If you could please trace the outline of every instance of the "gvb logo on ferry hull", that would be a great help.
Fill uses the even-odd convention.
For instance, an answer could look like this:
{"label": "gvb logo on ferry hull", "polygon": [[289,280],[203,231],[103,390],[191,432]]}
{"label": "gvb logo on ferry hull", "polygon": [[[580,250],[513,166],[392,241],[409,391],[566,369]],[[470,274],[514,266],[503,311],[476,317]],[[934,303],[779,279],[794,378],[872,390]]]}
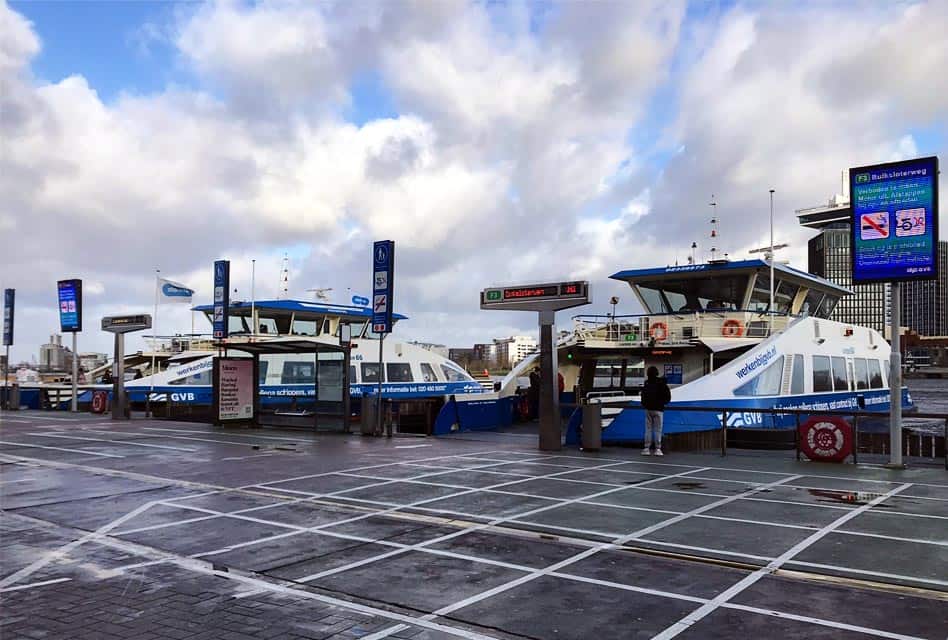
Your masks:
{"label": "gvb logo on ferry hull", "polygon": [[[728,412],[727,423],[726,427],[747,427],[763,425],[763,414],[755,412],[738,412]],[[723,424],[723,414],[719,413],[717,416],[718,422]]]}

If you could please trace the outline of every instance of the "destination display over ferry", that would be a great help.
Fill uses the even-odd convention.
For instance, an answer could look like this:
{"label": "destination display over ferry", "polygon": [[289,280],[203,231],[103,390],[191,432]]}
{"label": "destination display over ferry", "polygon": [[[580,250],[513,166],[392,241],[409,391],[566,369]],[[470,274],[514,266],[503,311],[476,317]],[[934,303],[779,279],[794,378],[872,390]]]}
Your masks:
{"label": "destination display over ferry", "polygon": [[567,308],[589,303],[589,287],[588,282],[582,281],[548,283],[488,288],[481,292],[480,301],[482,309],[517,310],[551,310]]}
{"label": "destination display over ferry", "polygon": [[852,207],[852,262],[853,284],[931,279],[937,278],[938,210],[938,157],[928,157],[850,169],[850,188]]}

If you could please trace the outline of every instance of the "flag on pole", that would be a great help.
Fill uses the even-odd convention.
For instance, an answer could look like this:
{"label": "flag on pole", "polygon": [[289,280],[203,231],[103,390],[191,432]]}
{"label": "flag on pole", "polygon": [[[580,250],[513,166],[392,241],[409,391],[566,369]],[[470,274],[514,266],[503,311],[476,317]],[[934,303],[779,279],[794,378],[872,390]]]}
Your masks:
{"label": "flag on pole", "polygon": [[159,303],[165,304],[170,303],[182,303],[189,304],[192,302],[192,298],[194,291],[180,284],[167,279],[159,278]]}

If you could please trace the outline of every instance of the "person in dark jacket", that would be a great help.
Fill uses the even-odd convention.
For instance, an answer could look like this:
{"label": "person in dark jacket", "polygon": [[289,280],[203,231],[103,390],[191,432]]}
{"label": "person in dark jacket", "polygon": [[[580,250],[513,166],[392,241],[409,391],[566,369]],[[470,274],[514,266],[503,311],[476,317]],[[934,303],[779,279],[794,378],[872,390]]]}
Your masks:
{"label": "person in dark jacket", "polygon": [[534,420],[538,418],[539,411],[540,381],[540,375],[538,369],[533,369],[529,375],[529,382],[528,397],[530,408],[530,419]]}
{"label": "person in dark jacket", "polygon": [[654,455],[662,456],[661,443],[663,420],[663,414],[665,407],[671,400],[671,391],[665,379],[658,376],[658,371],[656,367],[650,366],[647,371],[647,377],[641,395],[641,403],[645,411],[645,424],[644,447],[641,455],[651,455],[651,445],[654,440],[655,450]]}

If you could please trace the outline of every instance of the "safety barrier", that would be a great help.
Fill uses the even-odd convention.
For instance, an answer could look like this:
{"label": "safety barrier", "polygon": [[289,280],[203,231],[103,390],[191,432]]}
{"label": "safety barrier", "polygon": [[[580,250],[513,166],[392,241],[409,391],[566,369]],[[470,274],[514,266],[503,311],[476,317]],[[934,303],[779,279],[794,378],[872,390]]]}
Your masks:
{"label": "safety barrier", "polygon": [[[842,411],[838,410],[818,411],[810,409],[743,408],[739,409],[713,406],[671,406],[666,410],[678,412],[713,413],[717,422],[720,414],[719,440],[721,456],[727,456],[728,434],[746,432],[747,429],[727,427],[729,415],[750,413],[777,416],[791,416],[795,418],[796,428],[792,430],[797,459],[810,448],[798,436],[807,423],[817,419],[840,426],[836,420],[851,418],[847,423],[852,432],[852,444],[850,454],[854,463],[858,463],[861,438],[885,435],[883,446],[888,444],[890,434],[860,434],[859,421],[871,418],[877,420],[889,418],[887,413],[860,411]],[[934,435],[929,442],[930,455],[926,457],[921,437],[902,432],[902,448],[906,456],[917,450],[919,457],[944,458],[944,466],[948,471],[948,414],[923,412],[915,412],[904,417],[940,421],[944,427],[940,451]],[[644,410],[640,404],[628,402],[610,402],[605,398],[583,405],[583,424],[588,418],[598,420],[601,433],[604,410]],[[779,429],[758,430],[776,433],[790,431]],[[821,434],[814,439],[826,439]],[[599,440],[596,435],[590,441]],[[880,453],[888,453],[884,448]]]}

